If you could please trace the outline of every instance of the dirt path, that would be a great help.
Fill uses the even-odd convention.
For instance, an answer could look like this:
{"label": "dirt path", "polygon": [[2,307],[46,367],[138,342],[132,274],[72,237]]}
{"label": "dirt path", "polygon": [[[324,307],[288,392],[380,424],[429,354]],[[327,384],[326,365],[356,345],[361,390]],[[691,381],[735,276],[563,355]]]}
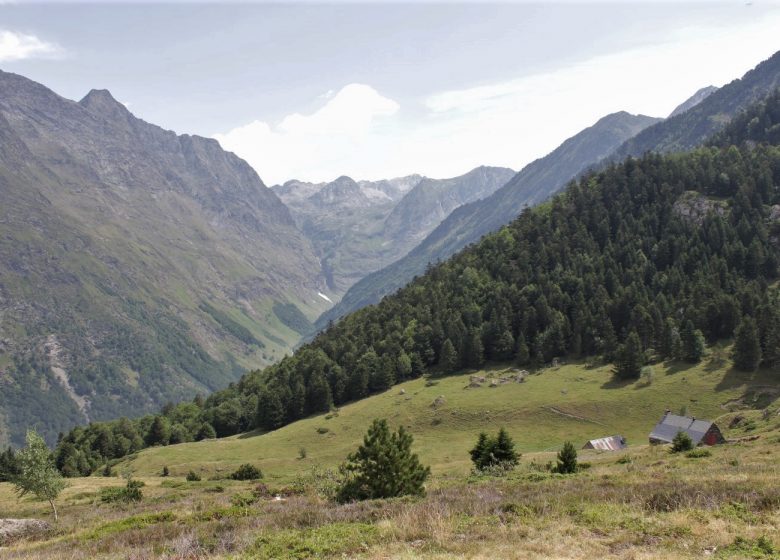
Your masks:
{"label": "dirt path", "polygon": [[591,423],[606,427],[607,425],[600,422],[583,417],[568,413],[561,410],[552,406],[542,406],[542,408],[550,411],[556,414],[569,418],[577,420]]}

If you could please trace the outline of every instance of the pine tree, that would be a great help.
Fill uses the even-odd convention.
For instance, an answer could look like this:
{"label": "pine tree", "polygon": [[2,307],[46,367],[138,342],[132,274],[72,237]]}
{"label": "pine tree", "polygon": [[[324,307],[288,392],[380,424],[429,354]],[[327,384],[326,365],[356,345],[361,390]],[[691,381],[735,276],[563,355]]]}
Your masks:
{"label": "pine tree", "polygon": [[686,361],[692,363],[697,363],[701,360],[704,353],[705,345],[704,336],[700,330],[695,329],[692,321],[686,320],[680,333],[682,344],[682,358]]}
{"label": "pine tree", "polygon": [[518,463],[518,455],[515,450],[513,441],[504,428],[501,428],[495,438],[490,437],[484,432],[480,433],[476,445],[469,452],[472,461],[477,470],[483,470],[489,467],[500,465],[507,467],[512,467]]}
{"label": "pine tree", "polygon": [[557,461],[556,472],[562,474],[571,474],[577,472],[577,452],[574,446],[571,442],[568,441],[564,443],[562,450],[557,453]]}
{"label": "pine tree", "polygon": [[528,346],[526,342],[525,337],[521,332],[517,339],[517,348],[515,356],[515,361],[518,365],[523,366],[527,365],[530,360],[530,355]]}
{"label": "pine tree", "polygon": [[761,361],[761,349],[756,322],[750,317],[745,317],[740,324],[735,333],[735,340],[732,359],[736,368],[745,371],[755,371],[758,367]]}
{"label": "pine tree", "polygon": [[469,452],[472,461],[476,469],[480,470],[484,468],[488,461],[492,443],[485,432],[480,432],[476,445]]}
{"label": "pine tree", "polygon": [[19,471],[17,459],[14,450],[9,445],[6,450],[0,454],[0,482],[8,481],[12,480],[13,476],[17,475]]}
{"label": "pine tree", "polygon": [[692,450],[694,446],[691,438],[685,431],[679,430],[673,439],[671,451],[675,453]]}
{"label": "pine tree", "polygon": [[484,348],[479,330],[471,329],[466,338],[465,351],[465,355],[463,358],[464,363],[467,367],[478,368],[484,364]]}
{"label": "pine tree", "polygon": [[439,364],[444,372],[449,373],[455,371],[458,363],[458,359],[457,352],[449,338],[443,342],[439,360]]}
{"label": "pine tree", "polygon": [[518,456],[515,450],[513,441],[504,428],[501,427],[496,438],[492,454],[497,464],[511,465],[513,466],[518,463]]}
{"label": "pine tree", "polygon": [[385,419],[375,419],[365,435],[363,443],[355,453],[349,455],[346,462],[342,467],[345,479],[338,491],[338,500],[344,502],[358,500],[395,497],[405,495],[424,495],[424,482],[430,474],[430,468],[422,466],[416,454],[411,452],[413,437],[402,427],[392,434]]}
{"label": "pine tree", "polygon": [[641,374],[641,369],[644,363],[644,356],[639,336],[635,331],[631,331],[624,344],[620,346],[616,354],[616,360],[614,373],[617,378],[625,380],[632,379],[638,379]]}

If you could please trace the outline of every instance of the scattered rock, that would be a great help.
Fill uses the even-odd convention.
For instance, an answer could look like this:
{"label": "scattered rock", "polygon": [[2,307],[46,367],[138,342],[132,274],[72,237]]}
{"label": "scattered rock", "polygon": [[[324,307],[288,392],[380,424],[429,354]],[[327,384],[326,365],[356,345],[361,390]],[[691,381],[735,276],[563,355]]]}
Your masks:
{"label": "scattered rock", "polygon": [[405,389],[402,388],[399,392],[399,395],[405,395],[406,393]]}
{"label": "scattered rock", "polygon": [[51,524],[45,521],[36,519],[0,519],[0,545],[5,546],[18,539],[36,535],[43,533],[51,529]]}
{"label": "scattered rock", "polygon": [[446,404],[446,400],[444,396],[440,395],[431,403],[431,407],[435,409]]}
{"label": "scattered rock", "polygon": [[498,381],[495,379],[491,379],[490,382],[490,387],[493,388],[498,386]]}

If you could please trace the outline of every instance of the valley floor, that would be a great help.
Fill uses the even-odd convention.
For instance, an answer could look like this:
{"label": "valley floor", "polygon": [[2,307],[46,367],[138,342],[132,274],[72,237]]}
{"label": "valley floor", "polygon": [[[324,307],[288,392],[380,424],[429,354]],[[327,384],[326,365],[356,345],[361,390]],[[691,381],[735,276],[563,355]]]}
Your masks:
{"label": "valley floor", "polygon": [[[608,372],[571,365],[530,377],[524,382],[489,388],[487,378],[505,376],[507,370],[488,370],[484,387],[467,389],[469,375],[444,379],[432,386],[421,379],[342,409],[337,417],[308,419],[269,434],[149,450],[116,468],[131,470],[145,483],[143,500],[134,506],[101,503],[100,488],[123,485],[120,477],[73,478],[60,499],[61,522],[49,531],[10,543],[0,551],[3,560],[137,559],[418,558],[518,558],[618,559],[673,558],[780,558],[780,416],[771,371],[752,378],[704,365],[683,371],[673,365],[659,369],[649,386],[641,382],[615,387],[608,384]],[[329,471],[356,443],[365,428],[362,415],[384,414],[409,404],[402,423],[411,425],[419,453],[435,470],[425,498],[385,500],[339,505],[325,499],[332,481]],[[640,431],[650,431],[656,408],[676,396],[717,421],[730,442],[693,457],[646,445]],[[504,477],[470,475],[465,452],[479,429],[491,429],[496,424],[506,424],[524,454],[517,469]],[[631,446],[620,452],[580,451],[584,469],[573,475],[551,474],[546,465],[555,459],[555,451],[527,451],[567,438],[582,446],[581,438],[609,435],[622,424]],[[14,497],[10,484],[0,484],[0,517],[48,517],[47,504]],[[269,492],[257,483],[225,480],[225,471],[236,461],[259,456]],[[488,410],[489,399],[490,421],[473,421],[464,435],[457,435],[461,415],[468,419],[473,407]],[[328,445],[311,446],[305,459],[295,457],[296,437],[325,437]],[[203,482],[185,482],[183,469],[188,466],[205,474]],[[161,461],[170,461],[171,477],[152,476]],[[420,408],[412,408],[407,396],[419,397]],[[680,393],[685,383],[695,385],[694,391]],[[355,422],[350,432],[340,422]],[[331,426],[323,435],[315,428]]]}

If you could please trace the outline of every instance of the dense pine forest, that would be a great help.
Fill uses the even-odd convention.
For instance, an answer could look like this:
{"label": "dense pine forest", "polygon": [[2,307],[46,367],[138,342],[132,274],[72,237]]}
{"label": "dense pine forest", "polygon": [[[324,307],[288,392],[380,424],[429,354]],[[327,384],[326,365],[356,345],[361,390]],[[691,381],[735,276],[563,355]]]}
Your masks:
{"label": "dense pine forest", "polygon": [[268,430],[386,389],[399,382],[424,374],[443,375],[489,361],[512,362],[527,368],[539,368],[555,359],[597,358],[614,363],[617,377],[635,378],[644,364],[666,359],[699,361],[707,344],[735,337],[734,365],[744,369],[780,366],[780,301],[776,284],[780,252],[780,97],[778,93],[747,111],[706,146],[688,153],[663,156],[649,153],[586,176],[544,205],[526,211],[512,223],[446,262],[430,267],[427,273],[379,304],[361,310],[330,326],[309,344],[272,367],[247,374],[241,381],[204,399],[165,407],[157,416],[79,426],[61,438],[56,451],[57,465],[65,475],[87,474],[110,461],[149,446],[225,436],[257,428]]}

